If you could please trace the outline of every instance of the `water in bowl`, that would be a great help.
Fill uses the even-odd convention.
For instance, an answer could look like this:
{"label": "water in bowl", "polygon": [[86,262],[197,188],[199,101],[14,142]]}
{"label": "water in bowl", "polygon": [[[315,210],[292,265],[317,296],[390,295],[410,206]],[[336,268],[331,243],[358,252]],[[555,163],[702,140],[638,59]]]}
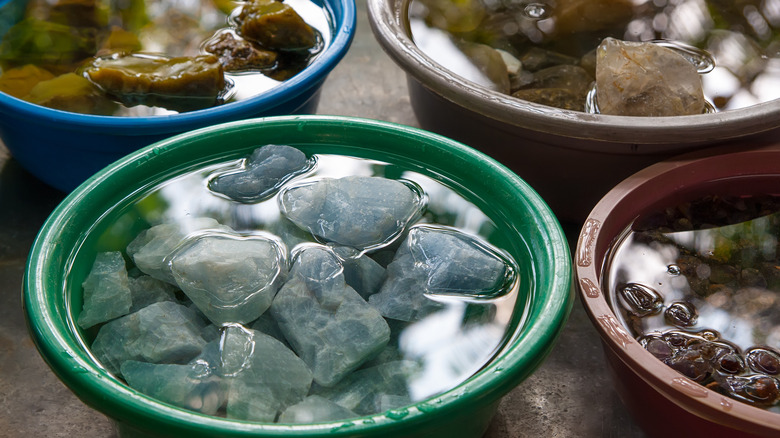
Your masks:
{"label": "water in bowl", "polygon": [[[31,0],[24,18],[9,30],[0,42],[0,90],[12,96],[51,108],[87,114],[140,117],[190,111],[250,98],[271,89],[304,69],[326,48],[332,38],[331,19],[323,7],[309,0],[288,0],[283,3],[269,0],[239,1],[200,1],[185,3],[169,0],[143,1],[129,3],[95,0],[47,2]],[[278,22],[269,24],[285,30],[281,39],[274,40],[263,32],[244,26],[248,22],[267,23],[256,17],[274,17]],[[308,37],[307,45],[293,44],[303,33]],[[290,8],[279,11],[266,8]]]}
{"label": "water in bowl", "polygon": [[780,412],[780,248],[780,196],[731,196],[711,195],[645,215],[637,220],[611,248],[604,272],[612,307],[625,325],[646,349],[669,366],[702,385],[746,403]]}
{"label": "water in bowl", "polygon": [[522,0],[411,0],[406,3],[411,37],[422,51],[446,68],[471,81],[525,100],[565,109],[584,111],[588,92],[596,78],[596,49],[606,37],[627,41],[653,41],[673,49],[700,68],[701,59],[714,59],[712,70],[701,77],[704,96],[715,111],[742,108],[780,98],[780,38],[780,17],[777,1],[758,1],[736,2],[715,0],[649,1],[607,0],[526,1]]}
{"label": "water in bowl", "polygon": [[[207,164],[163,183],[149,186],[107,213],[75,256],[90,267],[96,258],[117,258],[120,272],[126,259],[128,283],[144,281],[146,290],[158,290],[156,301],[137,311],[135,294],[123,309],[100,322],[87,312],[86,300],[99,283],[100,273],[71,272],[70,285],[84,285],[71,292],[71,306],[82,331],[85,345],[106,368],[138,390],[166,402],[208,414],[264,422],[302,423],[337,420],[386,412],[394,415],[406,406],[452,389],[486,365],[506,341],[513,327],[522,326],[530,293],[529,275],[501,248],[507,241],[499,227],[464,195],[466,189],[397,165],[346,156],[319,154],[290,167],[289,177],[283,175],[260,188],[241,179],[254,168],[252,159]],[[389,222],[367,210],[397,205],[381,191],[358,199],[360,219],[331,222],[327,213],[309,215],[290,212],[301,206],[345,199],[340,188],[312,186],[321,181],[356,181],[360,184],[376,183],[365,177],[381,177],[410,200],[398,218]],[[207,273],[251,257],[234,255],[240,245],[271,248],[272,275],[253,286],[252,301],[215,300],[201,293],[212,280]],[[154,327],[177,328],[176,340],[158,340],[150,352],[127,351],[126,332],[139,329],[139,321],[152,318]],[[440,270],[451,262],[452,253],[438,254],[436,247],[423,245],[434,238],[476,245],[478,255],[453,271]],[[485,254],[498,263],[491,282],[472,271]],[[389,225],[386,231],[365,233],[351,225],[365,221]],[[337,298],[330,284],[349,284],[349,300]],[[154,229],[179,232],[189,226],[195,233],[170,239],[173,232],[149,236]],[[345,366],[335,365],[337,355],[358,357]],[[189,255],[199,252],[213,256],[211,262],[202,262]],[[345,346],[354,338],[367,340],[354,348]],[[126,342],[112,341],[104,332],[113,332]],[[268,302],[259,296],[273,286]],[[416,278],[406,277],[413,272],[428,272]],[[317,278],[319,285],[300,287]],[[176,314],[167,322],[159,314]],[[182,388],[176,381],[196,382]],[[390,292],[402,300],[393,305]],[[314,341],[303,332],[318,333]],[[266,360],[257,359],[253,352],[266,355]],[[344,337],[337,325],[352,334]],[[251,377],[255,383],[238,385]],[[268,383],[258,376],[272,376]],[[193,341],[178,344],[185,337]]]}

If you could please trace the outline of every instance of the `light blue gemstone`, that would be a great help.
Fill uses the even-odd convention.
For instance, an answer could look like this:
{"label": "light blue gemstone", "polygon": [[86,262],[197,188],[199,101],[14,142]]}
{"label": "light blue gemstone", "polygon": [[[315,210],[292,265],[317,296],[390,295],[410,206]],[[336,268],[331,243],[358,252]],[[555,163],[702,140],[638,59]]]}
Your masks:
{"label": "light blue gemstone", "polygon": [[141,232],[127,247],[127,252],[134,262],[137,268],[146,274],[163,281],[175,284],[166,259],[177,247],[187,235],[195,232],[209,229],[231,231],[228,227],[221,225],[214,219],[202,217],[180,220],[176,222],[157,225]]}
{"label": "light blue gemstone", "polygon": [[271,307],[271,312],[291,346],[310,367],[317,383],[324,386],[331,386],[383,349],[389,340],[390,330],[384,318],[344,281],[343,270],[337,257],[324,247],[310,246],[301,251],[297,256],[287,282],[278,293]]}
{"label": "light blue gemstone", "polygon": [[314,160],[307,160],[306,156],[298,149],[284,145],[267,145],[255,150],[242,164],[241,168],[222,170],[211,177],[208,184],[209,189],[235,201],[248,203],[259,202],[274,196],[282,185],[294,177],[310,170],[314,165]]}
{"label": "light blue gemstone", "polygon": [[221,372],[230,386],[227,409],[227,417],[240,419],[266,422],[275,420],[276,416],[288,406],[298,403],[308,394],[312,381],[312,374],[304,362],[282,343],[272,337],[239,325],[229,325],[223,329],[221,344]]}
{"label": "light blue gemstone", "polygon": [[170,262],[171,271],[177,284],[207,318],[218,325],[230,323],[246,323],[255,320],[269,308],[274,297],[284,278],[287,268],[285,251],[274,239],[258,236],[241,236],[233,234],[214,232],[196,236],[188,240],[171,255]]}
{"label": "light blue gemstone", "polygon": [[369,303],[377,308],[385,317],[406,321],[418,320],[443,307],[439,303],[428,296],[444,296],[470,300],[491,299],[499,297],[511,290],[510,286],[516,277],[515,270],[506,257],[496,249],[474,237],[453,229],[428,226],[416,226],[411,228],[406,238],[399,248],[394,259],[387,267],[388,277],[379,292],[369,297]]}
{"label": "light blue gemstone", "polygon": [[378,177],[350,176],[336,179],[328,178],[286,187],[279,195],[279,202],[282,213],[295,224],[326,241],[348,246],[362,250],[386,245],[402,232],[407,224],[420,213],[424,204],[424,199],[419,188],[409,183]]}
{"label": "light blue gemstone", "polygon": [[325,398],[315,395],[308,397],[298,404],[288,407],[279,417],[278,422],[290,424],[306,424],[342,420],[357,417],[358,415],[351,411]]}
{"label": "light blue gemstone", "polygon": [[85,329],[124,315],[130,312],[132,301],[131,291],[123,256],[119,251],[98,253],[89,274],[83,283],[83,308],[78,318],[78,325]]}
{"label": "light blue gemstone", "polygon": [[156,364],[134,361],[130,360],[121,364],[121,372],[128,385],[140,392],[166,403],[209,415],[214,415],[224,403],[226,395],[224,385],[219,377],[214,375],[209,368],[200,363],[184,364]]}
{"label": "light blue gemstone", "polygon": [[92,351],[101,363],[112,373],[118,373],[122,363],[129,360],[153,363],[174,363],[183,364],[188,362],[200,353],[206,342],[199,334],[204,325],[201,319],[190,309],[185,306],[171,302],[158,302],[136,312],[111,321],[101,327],[92,346]]}

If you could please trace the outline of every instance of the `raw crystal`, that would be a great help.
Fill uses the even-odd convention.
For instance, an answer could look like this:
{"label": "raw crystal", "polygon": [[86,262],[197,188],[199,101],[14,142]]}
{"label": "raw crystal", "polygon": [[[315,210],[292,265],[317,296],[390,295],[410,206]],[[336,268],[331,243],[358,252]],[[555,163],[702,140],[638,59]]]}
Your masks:
{"label": "raw crystal", "polygon": [[130,312],[132,301],[130,286],[125,265],[125,260],[119,251],[98,253],[89,274],[83,283],[84,305],[78,319],[79,327],[88,328],[98,324],[124,315]]}
{"label": "raw crystal", "polygon": [[231,418],[259,421],[274,421],[278,413],[287,407],[301,401],[308,393],[312,380],[311,372],[304,362],[282,343],[270,336],[238,325],[231,325],[224,329],[221,344],[222,355],[221,372],[230,384],[230,394],[228,398],[227,415]]}
{"label": "raw crystal", "polygon": [[389,340],[390,332],[388,325],[376,309],[367,304],[359,294],[345,283],[342,266],[335,255],[323,247],[313,246],[304,249],[298,254],[287,282],[280,290],[273,302],[271,312],[288,341],[299,355],[311,368],[316,382],[324,386],[332,386],[365,361],[383,349]]}
{"label": "raw crystal", "polygon": [[215,415],[225,399],[224,387],[220,378],[212,374],[211,370],[203,364],[199,363],[187,364],[154,364],[130,360],[121,364],[121,372],[129,386],[149,396],[170,404],[209,415]]}
{"label": "raw crystal", "polygon": [[341,420],[359,416],[351,411],[325,398],[315,395],[307,397],[301,402],[289,407],[279,416],[278,423],[301,424]]}
{"label": "raw crystal", "polygon": [[147,275],[143,275],[135,278],[129,278],[129,284],[132,297],[132,306],[129,313],[135,312],[156,302],[167,301],[176,301],[175,294],[177,290],[173,285],[156,279]]}
{"label": "raw crystal", "polygon": [[253,321],[269,308],[287,269],[285,251],[275,240],[259,236],[240,236],[232,234],[214,232],[209,234],[197,235],[188,240],[170,256],[170,268],[176,282],[182,290],[207,317],[216,324],[234,323],[243,323]]}
{"label": "raw crystal", "polygon": [[346,283],[354,289],[365,299],[379,290],[386,278],[386,271],[384,267],[366,254],[362,254],[348,247],[337,247],[332,248],[341,260],[344,271],[344,276]]}
{"label": "raw crystal", "polygon": [[346,377],[337,385],[331,388],[317,387],[313,388],[312,395],[318,395],[360,415],[368,415],[403,406],[412,403],[408,390],[407,382],[419,371],[419,365],[415,362],[403,360],[399,360],[372,367],[360,369]]}
{"label": "raw crystal", "polygon": [[338,179],[326,178],[286,188],[280,193],[279,202],[282,213],[298,226],[327,241],[359,249],[371,248],[383,245],[402,232],[407,223],[419,213],[423,205],[423,198],[420,191],[409,183],[378,177],[350,176]]}
{"label": "raw crystal", "polygon": [[133,313],[111,321],[101,327],[92,346],[92,351],[99,360],[110,372],[117,373],[122,363],[128,360],[134,360],[153,363],[186,363],[199,354],[206,343],[199,333],[203,326],[202,320],[190,309],[185,306],[172,302],[159,302]]}
{"label": "raw crystal", "polygon": [[139,270],[157,279],[175,284],[173,277],[165,260],[189,233],[208,229],[216,229],[226,231],[231,229],[220,224],[216,220],[209,218],[192,218],[173,223],[160,224],[143,231],[128,245],[127,252]]}
{"label": "raw crystal", "polygon": [[471,236],[456,230],[426,226],[417,226],[412,228],[387,269],[388,276],[379,293],[369,296],[369,303],[377,308],[385,317],[407,321],[417,320],[440,308],[442,305],[425,295],[442,295],[465,298],[494,298],[508,292],[507,286],[515,276],[515,270],[495,249]]}
{"label": "raw crystal", "polygon": [[249,328],[261,332],[274,338],[285,344],[285,345],[289,347],[282,331],[270,312],[264,312],[258,319],[251,323]]}
{"label": "raw crystal", "polygon": [[705,106],[701,79],[695,66],[675,51],[652,43],[626,42],[607,37],[597,49],[596,91],[599,110],[602,114],[633,116],[667,116],[700,114],[704,112]]}
{"label": "raw crystal", "polygon": [[311,169],[313,165],[300,150],[289,146],[281,145],[267,145],[255,150],[244,162],[239,170],[221,171],[209,180],[208,188],[238,202],[258,202],[272,197],[283,184],[295,176],[303,173]]}

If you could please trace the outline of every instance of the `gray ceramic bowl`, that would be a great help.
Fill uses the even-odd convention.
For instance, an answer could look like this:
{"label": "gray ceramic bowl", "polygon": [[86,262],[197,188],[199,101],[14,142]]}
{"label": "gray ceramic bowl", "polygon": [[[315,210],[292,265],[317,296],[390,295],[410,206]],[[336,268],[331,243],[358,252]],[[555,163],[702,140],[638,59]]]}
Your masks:
{"label": "gray ceramic bowl", "polygon": [[420,50],[412,41],[406,11],[409,0],[368,0],[369,20],[376,38],[387,53],[407,74],[411,103],[421,126],[481,150],[507,165],[536,189],[562,221],[582,222],[590,210],[607,191],[626,177],[651,164],[680,153],[723,142],[769,139],[780,134],[780,99],[742,109],[702,115],[675,117],[635,117],[599,115],[558,109],[523,101],[481,86],[460,77],[438,64]]}

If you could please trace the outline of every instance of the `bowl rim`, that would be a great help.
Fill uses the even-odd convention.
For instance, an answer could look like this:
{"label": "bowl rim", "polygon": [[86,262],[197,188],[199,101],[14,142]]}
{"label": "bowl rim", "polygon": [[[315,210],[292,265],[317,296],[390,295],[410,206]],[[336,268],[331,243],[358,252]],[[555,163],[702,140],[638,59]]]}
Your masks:
{"label": "bowl rim", "polygon": [[[595,114],[559,109],[514,98],[467,80],[442,67],[418,48],[412,40],[410,31],[405,23],[405,5],[409,0],[367,0],[370,25],[377,40],[388,55],[412,78],[429,90],[454,104],[509,126],[552,135],[564,135],[568,138],[609,142],[654,144],[691,143],[693,137],[699,142],[715,141],[761,133],[780,126],[780,98],[744,108],[709,114],[669,117],[638,117]],[[574,148],[587,148],[587,146],[575,144],[568,146]]]}
{"label": "bowl rim", "polygon": [[[238,436],[245,433],[257,433],[263,436],[350,436],[359,428],[360,432],[391,432],[396,427],[411,427],[436,419],[443,422],[453,411],[459,412],[475,403],[494,403],[537,368],[551,350],[567,319],[573,303],[572,271],[568,244],[560,224],[542,199],[518,176],[491,158],[458,142],[420,129],[388,122],[346,116],[274,116],[227,123],[180,134],[129,154],[93,176],[68,195],[45,222],[34,242],[28,260],[23,283],[23,302],[29,330],[36,345],[49,366],[79,398],[118,421],[131,423],[134,415],[143,415],[144,420],[162,423],[171,427],[187,427],[204,436],[217,431],[226,436]],[[517,205],[524,204],[534,231],[545,238],[536,246],[545,253],[532,255],[550,266],[551,277],[537,286],[539,303],[531,306],[541,314],[532,324],[524,326],[520,335],[510,341],[512,348],[506,348],[483,369],[453,389],[409,406],[397,412],[405,420],[401,423],[384,413],[353,420],[297,426],[241,422],[206,416],[163,404],[130,389],[108,374],[85,356],[79,344],[61,327],[56,327],[52,320],[70,317],[62,314],[52,298],[58,292],[47,290],[45,282],[48,277],[62,272],[63,259],[70,250],[58,247],[59,237],[79,205],[87,200],[103,186],[123,192],[132,188],[122,187],[140,163],[150,162],[181,149],[205,136],[211,141],[229,131],[237,135],[256,135],[260,130],[273,128],[306,133],[311,136],[309,143],[338,142],[338,135],[360,130],[383,138],[422,143],[426,153],[441,153],[455,160],[483,165],[508,187],[514,187]],[[210,152],[209,158],[221,152]]]}
{"label": "bowl rim", "polygon": [[[610,306],[602,286],[601,270],[608,248],[620,234],[640,213],[674,195],[675,191],[730,177],[764,177],[768,175],[780,176],[780,169],[777,165],[780,149],[779,143],[745,148],[722,147],[688,153],[650,166],[625,179],[604,196],[594,207],[585,221],[579,235],[573,261],[580,300],[606,346],[640,378],[670,401],[692,414],[735,429],[770,436],[780,433],[780,414],[749,405],[702,386],[667,366],[642,347],[624,327]],[[681,177],[692,181],[687,185],[679,181]],[[637,200],[641,198],[643,207],[637,206]]]}
{"label": "bowl rim", "polygon": [[213,107],[183,113],[138,117],[106,116],[76,113],[49,108],[31,103],[0,92],[0,114],[5,113],[19,117],[76,129],[86,129],[102,132],[113,132],[117,130],[125,130],[131,135],[139,135],[177,130],[182,131],[206,124],[237,119],[248,114],[256,114],[285,102],[290,101],[319,85],[347,53],[355,35],[357,17],[355,0],[311,0],[325,9],[328,13],[328,21],[332,29],[333,35],[329,45],[302,71],[261,94],[247,99]]}

